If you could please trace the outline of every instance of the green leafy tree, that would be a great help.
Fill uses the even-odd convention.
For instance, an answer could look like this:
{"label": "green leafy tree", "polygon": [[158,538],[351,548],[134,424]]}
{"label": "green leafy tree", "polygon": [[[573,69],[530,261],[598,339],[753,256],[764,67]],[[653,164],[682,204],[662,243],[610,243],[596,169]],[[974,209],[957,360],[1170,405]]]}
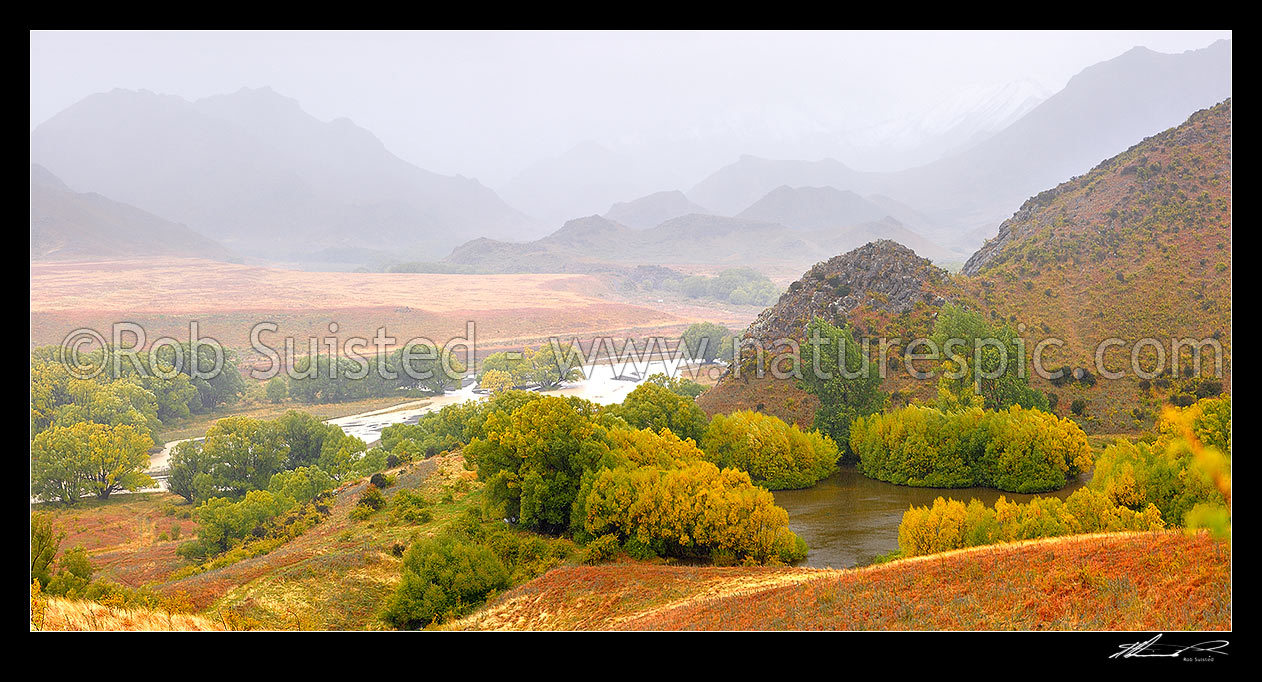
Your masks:
{"label": "green leafy tree", "polygon": [[241,416],[232,416],[221,419],[208,429],[201,453],[209,463],[208,475],[215,490],[232,497],[238,497],[252,490],[265,489],[275,473],[285,469],[289,451],[284,432],[276,424]]}
{"label": "green leafy tree", "polygon": [[712,322],[701,322],[690,325],[681,336],[681,341],[684,345],[690,358],[697,362],[712,363],[719,355],[723,341],[731,336],[730,330]]}
{"label": "green leafy tree", "polygon": [[1018,335],[1009,325],[993,328],[980,313],[947,303],[939,311],[931,339],[946,356],[938,387],[939,407],[945,410],[964,409],[979,404],[986,409],[1003,410],[1014,404],[1029,409],[1050,410],[1046,394],[1030,387],[1028,377],[1024,372],[1024,358],[1018,343]]}
{"label": "green leafy tree", "polygon": [[406,388],[417,388],[436,395],[458,386],[465,369],[453,356],[443,361],[441,349],[425,344],[411,344],[393,352],[389,358],[389,367],[397,376],[397,385]]}
{"label": "green leafy tree", "polygon": [[144,473],[149,463],[148,451],[153,445],[152,439],[131,425],[112,426],[88,422],[79,422],[68,426],[55,426],[37,435],[31,445],[33,492],[46,499],[56,499],[71,505],[84,495],[91,494],[102,500],[118,490],[134,490],[153,485],[153,480]]}
{"label": "green leafy tree", "polygon": [[466,456],[474,463],[480,479],[485,481],[488,498],[503,511],[505,517],[517,520],[523,527],[556,534],[569,528],[571,508],[585,470],[594,468],[609,449],[601,437],[603,428],[594,420],[599,407],[586,401],[549,396],[545,396],[520,406],[510,414],[491,413],[486,419],[484,436],[473,440],[465,449]]}
{"label": "green leafy tree", "polygon": [[850,328],[839,328],[816,316],[806,326],[807,348],[803,364],[801,387],[818,398],[820,402],[815,421],[815,428],[846,448],[846,455],[852,455],[846,445],[849,441],[850,425],[855,418],[876,413],[883,409],[888,397],[881,389],[882,378],[877,363],[868,361]]}
{"label": "green leafy tree", "polygon": [[641,384],[631,391],[614,413],[635,428],[668,429],[681,438],[690,438],[700,443],[710,420],[692,398],[683,396],[657,383],[646,382]]}
{"label": "green leafy tree", "polygon": [[546,344],[533,351],[527,350],[531,371],[531,377],[544,391],[559,387],[563,382],[579,381],[584,377],[581,367],[570,365],[573,358],[572,347],[569,343],[555,347],[551,344]]}
{"label": "green leafy tree", "polygon": [[130,379],[102,382],[91,380],[71,379],[68,385],[71,402],[58,408],[54,414],[53,423],[65,426],[80,422],[88,422],[114,426],[129,425],[151,438],[161,426],[158,416],[158,399],[137,381]]}
{"label": "green leafy tree", "polygon": [[39,580],[41,585],[47,586],[51,579],[52,567],[62,541],[65,537],[66,533],[55,528],[52,515],[45,513],[33,513],[30,518],[31,542],[31,578]]}
{"label": "green leafy tree", "polygon": [[285,380],[279,376],[275,376],[266,383],[265,393],[268,400],[274,404],[283,402],[288,397],[288,389]]}
{"label": "green leafy tree", "polygon": [[200,442],[187,440],[174,445],[168,460],[168,489],[173,493],[185,498],[189,502],[203,501],[216,493],[208,473],[211,467],[211,458],[204,454]]}

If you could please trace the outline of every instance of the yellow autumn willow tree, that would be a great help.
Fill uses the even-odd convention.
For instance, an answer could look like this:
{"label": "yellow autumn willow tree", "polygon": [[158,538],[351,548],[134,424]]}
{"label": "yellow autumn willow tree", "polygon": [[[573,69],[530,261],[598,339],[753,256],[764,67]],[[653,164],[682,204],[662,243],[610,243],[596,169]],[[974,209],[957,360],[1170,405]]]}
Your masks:
{"label": "yellow autumn willow tree", "polygon": [[952,412],[916,406],[856,419],[850,429],[850,448],[860,459],[860,471],[869,477],[902,485],[951,488],[979,486],[1024,493],[1060,489],[1093,466],[1091,450],[1085,434],[1073,421],[1045,412],[1014,405],[1005,410],[989,411],[975,407]]}
{"label": "yellow autumn willow tree", "polygon": [[1025,504],[1011,502],[1001,497],[992,508],[975,499],[967,503],[938,497],[931,507],[911,507],[904,515],[899,527],[899,548],[903,556],[916,556],[976,546],[1085,533],[1156,530],[1165,526],[1159,511],[1152,504],[1139,512],[1112,503],[1106,495],[1085,488],[1076,491],[1065,500],[1053,497],[1036,498]]}
{"label": "yellow autumn willow tree", "polygon": [[1106,448],[1098,459],[1090,487],[1108,496],[1115,503],[1137,510],[1152,503],[1170,523],[1209,528],[1221,535],[1226,533],[1230,524],[1231,482],[1231,398],[1225,397],[1203,399],[1185,408],[1166,408],[1157,426],[1158,436],[1154,443],[1133,443],[1120,438]]}
{"label": "yellow autumn willow tree", "polygon": [[772,493],[753,483],[747,473],[731,468],[721,470],[709,461],[680,462],[672,468],[626,466],[598,471],[583,490],[577,508],[582,514],[585,532],[592,537],[613,536],[634,554],[706,559],[719,563],[790,563],[806,557],[806,544],[788,529],[788,512],[775,505]]}

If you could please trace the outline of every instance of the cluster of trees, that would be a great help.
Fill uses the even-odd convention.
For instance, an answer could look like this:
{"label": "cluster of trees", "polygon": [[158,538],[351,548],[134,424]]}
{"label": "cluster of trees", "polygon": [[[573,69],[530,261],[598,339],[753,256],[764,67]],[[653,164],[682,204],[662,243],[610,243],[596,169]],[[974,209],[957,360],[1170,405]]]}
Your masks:
{"label": "cluster of trees", "polygon": [[273,540],[273,545],[302,532],[329,511],[316,503],[340,482],[371,474],[385,468],[389,455],[380,448],[368,450],[362,440],[345,434],[339,427],[324,423],[309,414],[292,411],[271,422],[240,416],[222,418],[208,430],[204,441],[184,441],[175,447],[170,458],[169,489],[198,506],[195,512],[199,521],[198,538],[181,546],[180,555],[198,561],[235,549],[254,539]]}
{"label": "cluster of trees", "polygon": [[[390,426],[382,432],[382,446],[390,457],[428,455],[463,446],[466,461],[486,487],[484,516],[548,535],[570,537],[582,544],[585,561],[601,561],[621,552],[636,558],[671,557],[727,564],[791,563],[806,557],[806,544],[788,529],[788,513],[776,505],[768,487],[805,486],[835,470],[838,450],[832,440],[817,432],[805,433],[771,416],[744,413],[710,422],[692,400],[688,385],[662,377],[637,387],[620,405],[603,407],[575,397],[546,396],[530,391],[504,390],[483,401],[450,405],[421,417],[416,424]],[[404,555],[403,578],[382,616],[396,627],[416,628],[462,616],[501,590],[540,573],[561,559],[562,553],[538,536],[521,536],[496,523],[469,521],[462,529],[415,543]],[[713,453],[703,450],[697,442],[714,443]]]}
{"label": "cluster of trees", "polygon": [[[524,391],[507,391],[482,402],[449,406],[420,420],[417,424],[390,428],[383,434],[383,446],[393,453],[401,449],[463,446],[467,463],[476,470],[497,517],[509,519],[523,528],[553,535],[570,534],[583,541],[618,534],[620,544],[632,541],[632,550],[666,556],[730,556],[737,561],[774,561],[799,558],[797,538],[787,531],[787,515],[780,517],[770,510],[775,501],[743,471],[720,472],[696,444],[709,426],[704,414],[691,401],[655,383],[639,386],[622,405],[604,407],[573,397],[546,396]],[[639,516],[618,521],[586,515],[587,499],[599,500],[612,489],[610,480],[593,489],[600,472],[616,471],[615,482],[638,469],[661,484],[635,489],[648,505],[676,514],[672,526],[641,525],[647,518]],[[759,528],[732,525],[722,539],[705,529],[724,514],[731,519],[759,519]],[[709,507],[698,506],[695,495],[709,496]],[[676,434],[676,427],[690,435]]]}
{"label": "cluster of trees", "polygon": [[860,472],[872,478],[902,485],[933,487],[987,487],[1023,493],[1060,489],[1092,466],[1092,452],[1085,435],[1075,423],[1050,413],[1014,405],[1000,412],[973,407],[948,413],[930,407],[910,406],[895,411],[855,419],[851,427],[850,448],[858,456]]}
{"label": "cluster of trees", "polygon": [[946,303],[938,312],[931,339],[938,349],[948,357],[942,364],[938,387],[938,407],[946,412],[975,406],[991,410],[1003,410],[1013,405],[1045,411],[1050,411],[1047,395],[1030,387],[1018,334],[1008,323],[998,328],[992,326],[981,313]]}
{"label": "cluster of trees", "polygon": [[581,356],[568,344],[556,347],[549,343],[535,349],[527,348],[519,352],[501,352],[492,354],[482,361],[478,376],[479,386],[497,394],[511,388],[537,386],[545,390],[556,388],[563,382],[582,380],[583,374],[580,363],[573,362]]}
{"label": "cluster of trees", "polygon": [[[31,355],[32,493],[42,499],[74,504],[81,496],[94,495],[101,500],[120,490],[134,490],[154,484],[146,474],[149,452],[163,424],[212,410],[221,405],[234,402],[242,395],[245,386],[231,353],[223,350],[221,371],[211,376],[216,361],[214,348],[203,342],[195,353],[190,345],[160,347],[151,355],[105,347],[72,359],[67,349],[55,346],[36,348]],[[67,363],[103,369],[92,378],[76,378],[67,368]]]}
{"label": "cluster of trees", "polygon": [[[421,343],[401,347],[385,357],[372,356],[355,358],[324,355],[306,356],[295,359],[293,371],[288,380],[287,396],[305,402],[340,402],[375,397],[396,395],[401,391],[416,391],[438,395],[458,386],[466,368],[454,355],[444,358],[441,349]],[[283,399],[280,388],[273,389],[269,382],[268,393],[270,399]]]}
{"label": "cluster of trees", "polygon": [[708,427],[709,418],[693,399],[655,382],[646,382],[639,385],[628,394],[621,405],[611,407],[610,411],[631,426],[638,429],[646,428],[655,430],[668,429],[681,438],[688,438],[700,443]]}
{"label": "cluster of trees", "polygon": [[375,450],[370,456],[363,440],[345,434],[339,427],[324,423],[307,413],[291,411],[271,422],[243,416],[234,416],[221,419],[208,429],[204,441],[185,440],[174,447],[170,460],[168,485],[171,491],[195,503],[203,503],[214,497],[238,498],[253,490],[267,489],[275,474],[303,467],[317,467],[334,482],[369,474],[384,467],[385,451]]}
{"label": "cluster of trees", "polygon": [[[54,425],[88,421],[109,425],[128,424],[144,430],[152,437],[163,423],[209,412],[219,406],[236,402],[244,392],[244,381],[237,367],[235,355],[230,351],[220,349],[222,361],[218,372],[213,372],[216,362],[216,345],[199,343],[195,352],[190,344],[160,346],[151,354],[109,347],[72,357],[68,349],[58,346],[43,346],[31,352],[31,429],[37,433]],[[78,379],[67,370],[67,363],[103,369],[90,379]]]}
{"label": "cluster of trees", "polygon": [[771,492],[752,483],[749,473],[733,468],[721,469],[708,461],[682,459],[665,468],[654,466],[616,466],[587,475],[575,504],[576,520],[582,520],[580,538],[613,540],[633,557],[668,556],[708,560],[720,565],[738,563],[790,563],[806,557],[806,544],[788,529],[788,512],[775,505]]}
{"label": "cluster of trees", "polygon": [[228,552],[252,539],[271,540],[273,545],[299,535],[329,512],[327,491],[334,489],[335,481],[319,467],[302,467],[273,475],[266,489],[249,491],[237,501],[223,496],[210,498],[196,510],[199,525],[197,539],[179,546],[180,555],[196,561]]}
{"label": "cluster of trees", "polygon": [[112,426],[86,421],[63,426],[55,426],[37,434],[31,445],[32,471],[32,494],[43,500],[72,504],[86,495],[94,495],[102,501],[118,490],[133,490],[154,486],[154,481],[144,473],[149,463],[148,451],[154,446],[149,436],[130,425]]}
{"label": "cluster of trees", "polygon": [[462,447],[485,433],[484,425],[491,413],[508,414],[524,403],[539,397],[538,393],[527,391],[507,390],[496,394],[484,401],[466,401],[445,406],[439,410],[423,414],[415,424],[397,424],[386,427],[381,433],[381,447],[386,451],[403,459],[419,459]]}
{"label": "cluster of trees", "polygon": [[839,458],[838,446],[831,438],[817,431],[804,432],[795,425],[790,425],[776,417],[752,411],[738,411],[727,415],[719,414],[713,418],[699,444],[707,459],[724,468],[732,467],[747,472],[753,481],[772,490],[809,487],[836,471]]}
{"label": "cluster of trees", "polygon": [[766,276],[751,268],[742,267],[725,269],[713,277],[700,275],[690,276],[678,283],[678,291],[689,298],[709,298],[738,305],[770,305],[776,302],[781,292]]}
{"label": "cluster of trees", "polygon": [[1053,497],[1040,497],[1023,504],[1010,502],[1001,497],[992,508],[975,499],[966,504],[960,501],[937,498],[931,507],[913,507],[905,512],[899,527],[899,550],[902,556],[916,556],[975,546],[1084,533],[1155,530],[1166,527],[1161,514],[1155,506],[1149,505],[1139,512],[1113,503],[1108,496],[1088,488],[1081,488],[1064,500]]}
{"label": "cluster of trees", "polygon": [[1229,396],[1202,399],[1185,408],[1170,408],[1158,422],[1156,441],[1133,443],[1122,438],[1106,447],[1096,462],[1095,471],[1089,486],[1105,495],[1116,504],[1135,510],[1155,506],[1170,523],[1197,525],[1201,520],[1217,518],[1221,527],[1228,517],[1230,501],[1231,401]]}

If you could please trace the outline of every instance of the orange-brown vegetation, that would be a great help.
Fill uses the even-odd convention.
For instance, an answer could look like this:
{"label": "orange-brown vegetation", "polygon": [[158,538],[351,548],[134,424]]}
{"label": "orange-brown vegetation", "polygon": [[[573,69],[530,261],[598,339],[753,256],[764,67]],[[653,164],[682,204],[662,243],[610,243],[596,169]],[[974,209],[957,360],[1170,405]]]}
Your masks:
{"label": "orange-brown vegetation", "polygon": [[1204,534],[1189,536],[1181,532],[1150,532],[1071,537],[976,548],[847,571],[830,570],[687,567],[627,563],[593,567],[562,567],[511,591],[478,613],[453,625],[461,629],[717,630],[864,629],[897,630],[955,629],[960,630],[1116,630],[1231,629],[1230,547]]}
{"label": "orange-brown vegetation", "polygon": [[[706,318],[731,324],[747,322],[745,317],[678,303],[655,308],[624,302],[595,276],[574,274],[520,274],[498,275],[306,272],[188,259],[31,263],[31,321],[33,346],[59,342],[73,329],[87,326],[109,337],[110,324],[124,320],[144,326],[149,340],[165,335],[186,339],[190,320],[199,320],[200,334],[237,349],[248,348],[251,325],[268,320],[279,325],[276,333],[264,332],[262,342],[284,347],[276,340],[290,335],[301,339],[331,336],[344,340],[353,336],[372,339],[381,326],[400,343],[419,336],[441,342],[466,336],[466,321],[476,322],[478,350],[543,343],[550,335],[612,335],[617,337],[679,334],[691,322]],[[337,323],[339,330],[330,334],[329,323]]]}

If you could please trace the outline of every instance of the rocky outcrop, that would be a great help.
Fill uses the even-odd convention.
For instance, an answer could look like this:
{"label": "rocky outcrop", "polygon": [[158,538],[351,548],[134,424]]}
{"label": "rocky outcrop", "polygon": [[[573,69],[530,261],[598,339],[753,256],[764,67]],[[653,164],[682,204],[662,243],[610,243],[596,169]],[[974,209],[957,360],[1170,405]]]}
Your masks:
{"label": "rocky outcrop", "polygon": [[939,292],[950,277],[948,273],[906,247],[889,240],[879,240],[815,265],[789,287],[776,304],[764,311],[749,327],[746,336],[768,344],[779,338],[800,338],[805,324],[816,315],[837,323],[843,323],[850,312],[863,305],[896,314],[909,312],[919,301],[937,307],[947,302]]}

